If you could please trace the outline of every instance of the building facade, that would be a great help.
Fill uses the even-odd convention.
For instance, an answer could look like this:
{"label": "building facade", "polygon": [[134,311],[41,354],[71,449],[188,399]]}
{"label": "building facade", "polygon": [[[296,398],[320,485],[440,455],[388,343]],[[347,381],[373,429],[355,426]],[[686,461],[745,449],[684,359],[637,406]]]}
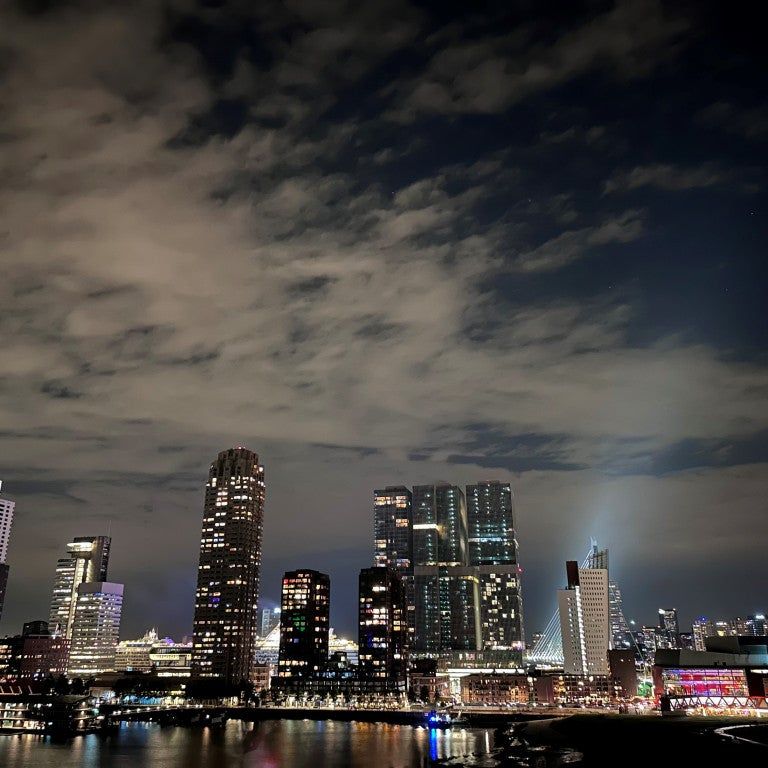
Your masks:
{"label": "building facade", "polygon": [[374,565],[388,567],[403,575],[409,574],[412,566],[412,494],[408,488],[401,486],[392,486],[384,489],[374,490]]}
{"label": "building facade", "polygon": [[359,580],[358,651],[358,678],[372,690],[383,691],[404,691],[406,683],[408,634],[405,586],[400,576],[393,570],[385,566],[361,569]]}
{"label": "building facade", "polygon": [[677,612],[676,608],[658,608],[659,624],[657,632],[656,645],[657,648],[679,648],[679,624]]}
{"label": "building facade", "polygon": [[608,653],[611,645],[608,587],[608,570],[603,568],[579,568],[577,561],[567,561],[566,566],[568,581],[568,588],[558,591],[558,602],[564,661],[564,671],[566,675],[608,675]]}
{"label": "building facade", "polygon": [[279,606],[271,609],[267,608],[262,610],[261,627],[260,636],[262,639],[267,637],[275,627],[279,626],[280,618],[280,610]]}
{"label": "building facade", "polygon": [[692,627],[693,645],[696,651],[706,651],[705,638],[715,636],[715,630],[714,623],[709,619],[705,617],[699,617],[693,621]]}
{"label": "building facade", "polygon": [[487,481],[466,486],[468,533],[469,565],[478,568],[482,650],[509,651],[521,658],[525,644],[518,550],[514,524],[514,499],[510,483]]}
{"label": "building facade", "polygon": [[0,640],[0,679],[11,680],[18,682],[29,682],[43,680],[51,676],[57,677],[66,673],[69,650],[69,641],[59,635],[50,635],[47,622],[37,621],[24,624],[22,634]]}
{"label": "building facade", "polygon": [[413,643],[415,628],[415,600],[413,566],[413,537],[412,492],[405,486],[390,486],[383,489],[374,490],[374,566],[385,566],[394,570],[403,581],[406,595],[406,617],[409,633],[409,645]]}
{"label": "building facade", "polygon": [[260,465],[257,454],[241,446],[220,453],[210,467],[205,493],[194,619],[192,677],[216,679],[228,684],[235,685],[250,679],[256,640],[260,629],[257,611],[260,573],[264,499],[265,495],[264,468]]}
{"label": "building facade", "polygon": [[103,673],[115,671],[115,660],[119,636],[123,598],[123,584],[108,582],[83,582],[78,586],[76,606],[71,627],[71,645],[68,668],[68,674],[72,677],[86,678]]}
{"label": "building facade", "polygon": [[158,677],[190,677],[191,673],[192,649],[192,643],[183,641],[178,643],[169,638],[164,638],[152,646],[149,653],[149,659],[153,670]]}
{"label": "building facade", "polygon": [[108,577],[108,568],[111,540],[110,536],[85,536],[75,538],[67,546],[67,556],[58,560],[55,577],[50,609],[49,626],[52,633],[60,634],[71,641],[79,585],[88,582],[105,582]]}
{"label": "building facade", "polygon": [[[0,563],[6,563],[8,548],[15,507],[15,502],[7,499],[0,498]],[[0,479],[0,492],[2,489],[2,482]]]}
{"label": "building facade", "polygon": [[[0,498],[0,619],[2,618],[9,573],[9,566],[6,561],[11,530],[15,507],[15,502],[6,499]],[[0,481],[0,490],[2,490],[2,481]]]}
{"label": "building facade", "polygon": [[414,622],[414,648],[419,652],[436,653],[454,650],[477,650],[481,645],[480,624],[480,580],[478,570],[469,566],[469,553],[466,502],[463,491],[457,486],[440,484],[413,486],[413,540],[415,615]]}
{"label": "building facade", "polygon": [[327,574],[308,569],[285,572],[282,582],[280,636],[276,685],[285,688],[316,678],[325,670],[328,659],[330,619],[330,580]]}

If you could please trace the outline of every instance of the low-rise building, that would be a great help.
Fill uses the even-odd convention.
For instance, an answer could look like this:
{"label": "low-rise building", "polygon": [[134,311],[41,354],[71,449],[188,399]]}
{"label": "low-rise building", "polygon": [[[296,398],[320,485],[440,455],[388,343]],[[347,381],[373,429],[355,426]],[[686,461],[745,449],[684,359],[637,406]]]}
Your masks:
{"label": "low-rise building", "polygon": [[517,705],[530,705],[538,701],[535,684],[543,679],[514,674],[468,674],[461,679],[461,701],[466,706],[479,705],[496,706]]}
{"label": "low-rise building", "polygon": [[61,635],[49,635],[47,621],[25,623],[22,634],[0,640],[0,680],[25,682],[44,679],[51,676],[56,677],[66,673],[70,646],[69,641]]}
{"label": "low-rise building", "polygon": [[657,652],[653,672],[655,696],[665,709],[736,709],[740,711],[768,708],[768,638],[751,636],[711,636],[706,638],[705,650],[664,649]]}

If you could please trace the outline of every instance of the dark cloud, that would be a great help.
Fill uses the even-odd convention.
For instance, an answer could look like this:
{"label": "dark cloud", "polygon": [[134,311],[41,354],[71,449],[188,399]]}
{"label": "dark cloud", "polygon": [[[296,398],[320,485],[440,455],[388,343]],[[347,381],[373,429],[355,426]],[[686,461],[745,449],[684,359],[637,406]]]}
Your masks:
{"label": "dark cloud", "polygon": [[216,452],[233,444],[249,444],[267,465],[264,599],[276,600],[281,570],[301,565],[333,569],[335,621],[346,631],[353,626],[355,570],[371,561],[370,491],[379,485],[511,476],[517,493],[530,630],[545,622],[564,559],[579,556],[591,533],[610,544],[628,601],[647,612],[665,595],[644,591],[650,566],[681,582],[678,605],[702,599],[695,586],[716,564],[722,577],[697,612],[723,610],[749,590],[723,566],[729,557],[756,569],[766,478],[765,188],[754,154],[765,106],[747,54],[717,26],[707,4],[668,6],[649,0],[555,6],[496,4],[485,12],[441,4],[308,2],[171,2],[6,5],[0,13],[3,84],[0,322],[0,477],[18,504],[11,549],[12,578],[4,629],[46,612],[55,560],[69,536],[112,530],[114,578],[127,582],[126,636],[152,625],[178,635],[189,631],[204,479]]}

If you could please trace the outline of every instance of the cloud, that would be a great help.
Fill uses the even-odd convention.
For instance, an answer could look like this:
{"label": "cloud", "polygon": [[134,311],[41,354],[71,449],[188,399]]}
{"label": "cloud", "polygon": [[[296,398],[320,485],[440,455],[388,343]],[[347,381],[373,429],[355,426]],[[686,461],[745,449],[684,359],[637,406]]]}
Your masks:
{"label": "cloud", "polygon": [[[19,503],[12,544],[12,584],[25,599],[9,601],[8,622],[45,612],[55,560],[68,536],[111,529],[115,540],[113,577],[127,581],[126,634],[160,621],[179,634],[189,627],[204,477],[215,452],[237,442],[252,446],[268,467],[264,592],[274,600],[281,569],[360,555],[340,576],[336,604],[353,606],[350,572],[370,561],[370,490],[381,483],[426,481],[442,476],[461,482],[515,471],[531,553],[545,559],[546,520],[567,527],[572,496],[583,520],[607,488],[642,494],[654,487],[660,504],[679,503],[668,472],[691,469],[690,455],[757,440],[767,426],[765,363],[733,360],[707,345],[664,336],[635,347],[627,331],[637,309],[625,294],[606,296],[530,289],[534,280],[567,280],[568,269],[606,248],[615,258],[653,226],[652,210],[608,210],[555,174],[526,164],[530,146],[514,145],[503,125],[501,141],[466,140],[451,147],[435,125],[382,128],[380,90],[402,71],[391,60],[423,32],[424,14],[399,5],[395,12],[321,2],[216,8],[180,3],[163,15],[156,4],[68,6],[31,16],[3,9],[0,40],[5,51],[0,246],[3,265],[0,324],[0,473]],[[545,43],[516,38],[511,50],[444,36],[422,82],[436,89],[432,113],[495,112],[533,92],[607,66],[629,77],[644,73],[683,28],[654,6],[622,4]],[[707,468],[707,488],[716,488],[762,456],[755,448]],[[752,476],[738,514],[746,521],[764,489]],[[406,88],[403,102],[413,115],[429,109]],[[529,188],[536,183],[549,187],[534,203]],[[171,604],[153,599],[160,583]]]}
{"label": "cloud", "polygon": [[489,114],[502,112],[532,94],[548,90],[593,71],[601,70],[620,78],[633,78],[648,74],[663,59],[674,54],[679,40],[688,30],[688,21],[667,12],[659,2],[645,0],[623,0],[552,39],[551,33],[541,42],[534,28],[522,28],[511,34],[455,41],[438,50],[432,57],[424,73],[404,82],[397,87],[398,101],[391,114],[398,120],[408,121],[423,113],[453,114],[472,113]]}
{"label": "cloud", "polygon": [[717,101],[704,108],[697,113],[696,118],[699,123],[706,125],[719,127],[728,132],[738,134],[752,140],[760,140],[768,136],[768,108],[764,105],[746,108],[739,107],[728,101]]}
{"label": "cloud", "polygon": [[592,249],[602,246],[632,242],[641,236],[643,232],[642,211],[628,210],[618,216],[610,218],[598,225],[574,230],[567,230],[532,250],[521,254],[515,260],[516,268],[525,272],[541,272],[559,269],[587,256]]}
{"label": "cloud", "polygon": [[733,172],[724,170],[711,163],[698,166],[685,168],[672,165],[659,163],[645,166],[637,166],[628,171],[620,172],[604,183],[604,194],[609,194],[628,191],[648,186],[671,191],[679,191],[704,188],[721,185],[733,182]]}

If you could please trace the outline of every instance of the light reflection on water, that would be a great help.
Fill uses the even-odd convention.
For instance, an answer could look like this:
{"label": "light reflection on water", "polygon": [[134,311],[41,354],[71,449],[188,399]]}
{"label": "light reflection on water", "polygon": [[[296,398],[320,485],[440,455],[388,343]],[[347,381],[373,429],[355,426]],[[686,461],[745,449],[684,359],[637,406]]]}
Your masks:
{"label": "light reflection on water", "polygon": [[488,754],[493,747],[493,736],[490,730],[431,730],[378,723],[350,723],[330,721],[267,721],[255,724],[231,721],[222,729],[166,727],[151,723],[124,723],[119,730],[109,734],[93,734],[58,744],[42,736],[0,734],[0,766],[6,768],[191,768],[350,768],[425,768],[438,759]]}

